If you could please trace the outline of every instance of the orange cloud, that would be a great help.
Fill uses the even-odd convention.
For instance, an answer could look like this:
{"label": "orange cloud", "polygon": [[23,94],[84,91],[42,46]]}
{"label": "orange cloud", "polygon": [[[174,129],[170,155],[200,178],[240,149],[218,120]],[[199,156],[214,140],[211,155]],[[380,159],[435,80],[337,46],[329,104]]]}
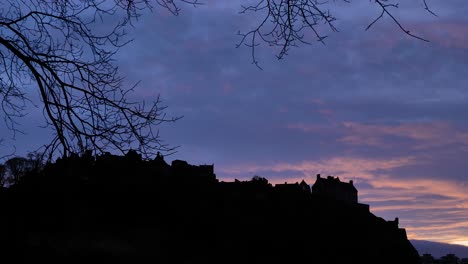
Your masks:
{"label": "orange cloud", "polygon": [[[371,204],[371,211],[377,214],[389,215],[393,215],[397,216],[405,213],[406,217],[401,219],[401,225],[406,228],[410,239],[430,240],[439,242],[461,244],[468,240],[468,194],[462,184],[452,180],[440,179],[436,180],[424,179],[403,179],[387,176],[375,177],[366,181],[373,187],[360,191],[362,202]],[[429,196],[442,193],[446,199],[441,199],[435,198],[428,201],[423,197]],[[385,200],[391,203],[385,204]],[[393,200],[395,203],[391,204]]]}

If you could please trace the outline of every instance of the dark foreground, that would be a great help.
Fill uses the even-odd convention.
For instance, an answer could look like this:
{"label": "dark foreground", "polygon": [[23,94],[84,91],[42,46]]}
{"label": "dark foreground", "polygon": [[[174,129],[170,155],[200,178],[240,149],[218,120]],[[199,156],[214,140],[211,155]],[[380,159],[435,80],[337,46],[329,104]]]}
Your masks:
{"label": "dark foreground", "polygon": [[418,253],[407,239],[404,229],[398,228],[398,223],[384,220],[371,214],[365,207],[346,203],[313,194],[293,184],[281,189],[272,187],[265,179],[258,177],[248,182],[219,183],[208,166],[191,166],[182,161],[175,161],[170,167],[160,157],[153,161],[143,161],[133,152],[122,158],[109,155],[96,158],[89,156],[67,158],[46,166],[42,171],[29,174],[19,184],[0,191],[0,201],[2,205],[0,224],[3,230],[0,240],[1,263],[83,263],[91,261],[102,261],[106,263],[269,263],[391,263],[408,264],[419,263]]}

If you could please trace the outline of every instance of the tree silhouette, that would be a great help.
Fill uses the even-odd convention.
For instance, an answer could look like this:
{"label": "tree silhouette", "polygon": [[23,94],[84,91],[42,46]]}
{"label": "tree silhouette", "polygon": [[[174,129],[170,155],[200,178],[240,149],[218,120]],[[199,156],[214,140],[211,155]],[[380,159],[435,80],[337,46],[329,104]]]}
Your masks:
{"label": "tree silhouette", "polygon": [[28,172],[32,170],[32,167],[33,163],[29,160],[23,157],[13,157],[5,162],[5,170],[4,174],[6,174],[5,177],[7,177],[9,183],[14,184],[18,183],[24,175]]}
{"label": "tree silhouette", "polygon": [[18,156],[13,157],[8,159],[4,164],[0,164],[0,187],[5,187],[11,184],[16,184],[20,182],[23,177],[29,173],[36,172],[40,172],[44,167],[43,153],[36,152],[32,152],[27,154],[27,158]]}
{"label": "tree silhouette", "polygon": [[[45,152],[49,158],[56,153],[66,156],[70,153],[82,153],[90,149],[98,154],[111,150],[125,154],[131,149],[136,149],[145,157],[153,156],[158,151],[170,151],[174,149],[161,141],[157,128],[161,123],[174,121],[178,118],[166,117],[159,97],[149,103],[128,100],[128,95],[135,87],[125,87],[112,58],[120,47],[128,43],[125,29],[142,14],[142,10],[160,6],[177,15],[180,10],[177,3],[200,4],[197,0],[117,0],[110,1],[93,0],[4,0],[0,4],[0,98],[5,124],[14,133],[19,132],[19,118],[30,112],[31,96],[30,88],[37,89],[46,123],[54,132],[51,142],[45,145]],[[317,29],[321,23],[335,31],[335,18],[319,0],[255,0],[256,4],[242,7],[242,13],[257,12],[263,19],[255,28],[241,35],[240,45],[245,44],[251,48],[253,64],[258,65],[254,52],[260,41],[280,48],[277,58],[282,59],[291,47],[311,43],[304,37],[307,30],[312,31],[321,43],[326,38]],[[375,0],[370,2],[381,7],[382,12],[369,26],[385,16],[389,16],[405,34],[422,39],[406,30],[391,13],[392,8],[398,7],[397,0]],[[96,28],[98,22],[108,22],[117,21],[104,33]],[[428,11],[432,13],[428,7],[425,0],[421,0]]]}
{"label": "tree silhouette", "polygon": [[[18,118],[24,116],[28,110],[28,103],[32,101],[28,95],[28,86],[33,86],[38,89],[47,126],[51,126],[55,134],[51,142],[46,145],[45,151],[51,155],[58,152],[65,156],[72,152],[83,152],[89,148],[100,154],[109,148],[124,153],[133,148],[138,149],[141,153],[149,155],[158,150],[169,151],[170,147],[162,143],[154,127],[164,122],[175,121],[177,118],[167,118],[159,97],[149,104],[128,100],[128,94],[134,87],[127,88],[122,85],[123,78],[119,76],[117,68],[113,61],[113,56],[121,46],[128,42],[125,38],[125,26],[138,17],[141,8],[151,8],[149,1],[120,0],[108,1],[95,0],[79,1],[7,0],[0,4],[0,93],[1,104],[6,125],[14,133],[18,132]],[[105,33],[97,33],[95,27],[98,20],[104,21],[110,17],[114,20],[120,13],[120,19]],[[179,10],[172,0],[159,0],[158,3],[176,14]]]}

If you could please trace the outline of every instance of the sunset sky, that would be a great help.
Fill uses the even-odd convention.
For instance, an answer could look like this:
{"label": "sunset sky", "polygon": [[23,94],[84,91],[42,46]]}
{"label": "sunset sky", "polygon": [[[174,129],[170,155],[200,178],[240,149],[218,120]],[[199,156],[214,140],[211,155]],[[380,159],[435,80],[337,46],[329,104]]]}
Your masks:
{"label": "sunset sky", "polygon": [[[324,45],[314,41],[314,45],[295,48],[281,61],[274,58],[278,50],[264,45],[258,47],[258,58],[263,71],[251,64],[250,49],[246,47],[235,48],[240,39],[236,32],[249,30],[258,23],[260,16],[239,14],[240,4],[248,1],[207,1],[201,6],[180,5],[184,9],[177,18],[158,8],[146,14],[129,30],[134,41],[120,50],[116,59],[128,84],[142,81],[131,98],[150,101],[160,94],[170,116],[184,116],[177,123],[160,126],[160,134],[167,144],[180,145],[177,153],[165,159],[183,159],[193,164],[215,164],[216,175],[223,180],[248,179],[255,175],[266,177],[271,183],[305,181],[313,185],[317,173],[338,176],[344,181],[353,180],[359,191],[359,202],[370,204],[372,213],[390,221],[399,216],[401,227],[406,228],[409,238],[468,245],[468,24],[468,4],[466,0],[428,1],[438,18],[425,11],[421,1],[403,1],[395,14],[402,24],[413,33],[431,41],[428,43],[406,36],[387,17],[365,32],[366,27],[380,12],[371,1],[358,1],[350,4],[336,3],[329,6],[338,18],[336,25],[340,32],[323,31],[328,37]],[[39,128],[44,123],[41,110],[36,109],[20,121],[25,135],[16,135],[16,153],[21,155],[40,146],[50,139],[48,130]],[[9,133],[2,125],[0,135],[7,135],[0,155],[12,151]]]}

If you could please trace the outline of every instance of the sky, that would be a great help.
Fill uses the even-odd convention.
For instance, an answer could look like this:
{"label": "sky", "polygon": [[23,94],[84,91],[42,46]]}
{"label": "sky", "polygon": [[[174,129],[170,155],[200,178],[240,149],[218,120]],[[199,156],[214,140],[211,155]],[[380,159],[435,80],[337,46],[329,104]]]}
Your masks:
{"label": "sky", "polygon": [[[200,6],[183,5],[180,16],[172,16],[160,8],[143,15],[129,31],[134,41],[117,52],[116,60],[127,84],[140,83],[131,98],[150,101],[160,95],[169,115],[184,117],[177,122],[160,126],[160,134],[166,143],[179,147],[176,154],[166,157],[168,161],[182,159],[194,164],[214,164],[217,177],[222,180],[249,179],[256,174],[265,177],[272,183],[304,181],[313,184],[317,174],[338,176],[343,181],[353,180],[359,192],[359,201],[368,204],[374,214],[388,220],[398,217],[409,238],[464,245],[468,246],[468,183],[466,159],[468,152],[468,88],[468,3],[464,0],[428,1],[437,18],[426,12],[420,1],[404,1],[394,14],[407,29],[431,42],[424,42],[407,36],[387,17],[368,30],[364,29],[380,12],[370,0],[347,4],[339,2],[329,5],[337,18],[336,25],[340,32],[323,31],[328,37],[325,42],[293,48],[283,60],[276,60],[277,49],[264,45],[258,47],[256,54],[263,71],[252,65],[249,47],[235,47],[240,40],[237,31],[245,32],[257,24],[259,17],[254,14],[239,14],[241,1],[206,1]],[[38,128],[43,122],[41,110],[34,109],[20,121],[25,135],[16,135],[14,146],[19,155],[46,143],[50,136],[50,130]],[[7,139],[0,154],[10,151]],[[0,133],[7,135],[6,128],[0,128]]]}

